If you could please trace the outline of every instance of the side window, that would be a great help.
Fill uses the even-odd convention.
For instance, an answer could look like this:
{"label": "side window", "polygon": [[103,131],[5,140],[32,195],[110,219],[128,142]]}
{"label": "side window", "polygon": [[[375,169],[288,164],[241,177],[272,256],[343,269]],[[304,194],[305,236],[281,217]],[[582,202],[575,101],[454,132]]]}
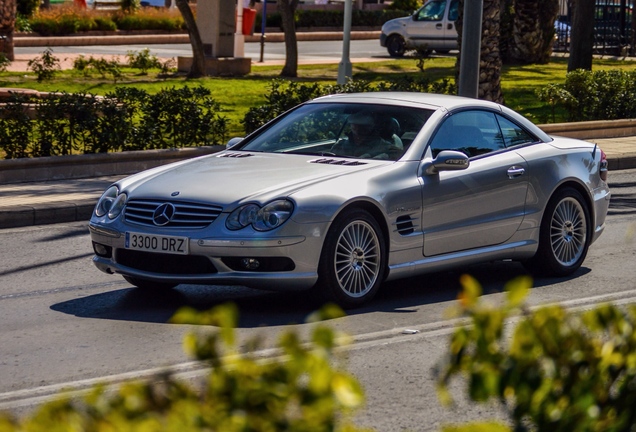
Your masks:
{"label": "side window", "polygon": [[458,19],[459,1],[460,0],[452,0],[450,4],[449,12],[448,16],[448,20],[452,22],[456,21]]}
{"label": "side window", "polygon": [[453,150],[460,151],[470,157],[477,156],[505,148],[504,142],[502,138],[496,118],[494,113],[476,110],[474,111],[465,111],[453,114],[446,119],[434,137],[431,143],[431,148],[434,158],[441,150]]}
{"label": "side window", "polygon": [[417,12],[417,21],[441,21],[443,18],[446,5],[446,0],[431,0]]}
{"label": "side window", "polygon": [[538,140],[516,124],[503,117],[498,115],[497,118],[503,139],[506,147],[509,147],[524,144],[535,142]]}

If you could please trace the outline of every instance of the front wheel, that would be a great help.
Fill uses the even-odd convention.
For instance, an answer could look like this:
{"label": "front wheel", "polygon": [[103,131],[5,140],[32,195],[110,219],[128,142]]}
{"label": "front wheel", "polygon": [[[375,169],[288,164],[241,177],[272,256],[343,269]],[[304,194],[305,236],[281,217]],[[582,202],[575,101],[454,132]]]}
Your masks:
{"label": "front wheel", "polygon": [[157,282],[141,279],[136,278],[128,276],[123,276],[126,281],[132,285],[138,288],[146,290],[166,290],[174,288],[178,284],[165,283]]}
{"label": "front wheel", "polygon": [[377,292],[384,278],[386,263],[386,250],[385,241],[378,223],[366,210],[355,209],[343,212],[334,223],[328,233],[322,253],[319,265],[319,280],[316,288],[322,297],[335,302],[345,308],[357,307],[370,300]]}
{"label": "front wheel", "polygon": [[578,191],[572,188],[564,188],[556,193],[548,203],[541,225],[538,251],[532,259],[525,263],[527,268],[536,274],[555,276],[566,276],[577,270],[582,264],[586,256],[591,238],[590,216],[586,202]]}
{"label": "front wheel", "polygon": [[403,57],[405,53],[405,42],[403,38],[399,35],[391,35],[387,40],[387,48],[388,52],[391,57]]}

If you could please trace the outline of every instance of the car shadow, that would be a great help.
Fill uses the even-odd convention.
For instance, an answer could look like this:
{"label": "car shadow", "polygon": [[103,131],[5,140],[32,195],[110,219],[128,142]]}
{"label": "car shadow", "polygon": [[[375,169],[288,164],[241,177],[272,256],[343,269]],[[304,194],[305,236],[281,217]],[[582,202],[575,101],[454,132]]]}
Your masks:
{"label": "car shadow", "polygon": [[[216,287],[189,285],[182,285],[172,290],[144,290],[131,287],[82,297],[51,305],[51,310],[84,318],[104,319],[158,323],[168,323],[171,317],[182,307],[189,307],[202,311],[230,302],[235,303],[239,311],[239,328],[268,327],[304,323],[310,314],[322,306],[305,292],[271,292],[239,287]],[[362,307],[345,311],[350,316],[376,312],[391,313],[404,313],[415,312],[419,306],[455,301],[461,290],[460,278],[462,274],[470,274],[480,283],[485,296],[503,292],[507,283],[514,278],[527,274],[521,264],[496,262],[467,267],[463,269],[429,274],[385,283],[376,297]],[[533,281],[533,289],[551,285],[565,279],[539,278]],[[589,273],[589,269],[583,267],[567,279],[574,279]]]}

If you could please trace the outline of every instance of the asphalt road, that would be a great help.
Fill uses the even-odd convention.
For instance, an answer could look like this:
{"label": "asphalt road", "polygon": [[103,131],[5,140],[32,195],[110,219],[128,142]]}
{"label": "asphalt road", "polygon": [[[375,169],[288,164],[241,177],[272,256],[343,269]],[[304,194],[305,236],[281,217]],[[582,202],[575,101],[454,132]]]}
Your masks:
{"label": "asphalt road", "polygon": [[[305,335],[311,327],[303,322],[314,306],[305,301],[305,295],[262,292],[240,287],[182,286],[171,292],[149,294],[133,288],[119,277],[100,273],[91,263],[92,253],[86,223],[71,223],[0,231],[0,410],[25,411],[63,388],[84,389],[99,381],[114,383],[133,377],[149,376],[158,368],[170,366],[190,377],[202,373],[181,351],[181,339],[191,326],[168,324],[168,319],[179,307],[187,305],[203,310],[227,301],[237,302],[241,317],[237,331],[242,339],[259,334],[264,349],[273,346],[281,331],[291,328]],[[494,408],[473,405],[461,400],[454,410],[441,407],[436,398],[432,369],[439,361],[454,323],[443,314],[454,302],[459,289],[458,276],[469,272],[484,285],[484,298],[497,302],[507,281],[525,272],[517,263],[491,263],[387,284],[369,305],[328,324],[354,336],[356,341],[346,352],[349,367],[367,390],[367,406],[357,417],[358,423],[382,431],[434,431],[446,422],[489,418],[503,415]],[[587,306],[606,301],[636,302],[636,170],[610,172],[613,199],[605,233],[591,248],[583,267],[574,276],[563,279],[537,279],[528,300],[531,305],[559,302],[571,306]],[[459,383],[454,395],[461,395]]]}
{"label": "asphalt road", "polygon": [[[174,44],[172,45],[127,45],[123,46],[111,45],[101,45],[85,47],[54,47],[53,52],[57,55],[64,54],[107,55],[126,55],[129,51],[140,52],[148,47],[151,53],[161,58],[171,58],[179,56],[192,56],[190,44]],[[342,42],[338,41],[298,41],[299,60],[328,60],[338,62],[342,59]],[[390,59],[386,49],[381,47],[378,40],[353,40],[350,46],[350,59],[367,58]],[[263,60],[268,61],[285,61],[285,45],[281,42],[265,42]],[[260,58],[260,43],[249,42],[245,44],[245,57],[251,57],[256,63]],[[43,47],[19,47],[15,49],[15,54],[39,54],[43,51]]]}

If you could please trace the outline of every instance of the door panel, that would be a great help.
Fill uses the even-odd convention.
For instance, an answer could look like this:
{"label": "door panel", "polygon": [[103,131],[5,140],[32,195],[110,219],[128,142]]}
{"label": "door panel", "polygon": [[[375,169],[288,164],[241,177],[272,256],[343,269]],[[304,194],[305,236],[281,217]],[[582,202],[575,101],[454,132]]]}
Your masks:
{"label": "door panel", "polygon": [[504,243],[515,233],[523,220],[526,195],[528,187],[528,166],[524,159],[513,151],[502,151],[472,160],[467,170],[442,172],[436,175],[423,176],[422,197],[423,202],[422,223],[424,234],[424,256],[431,256]]}
{"label": "door panel", "polygon": [[446,22],[446,10],[447,0],[431,0],[416,13],[414,22],[407,26],[408,37],[418,48],[425,49],[445,48]]}

